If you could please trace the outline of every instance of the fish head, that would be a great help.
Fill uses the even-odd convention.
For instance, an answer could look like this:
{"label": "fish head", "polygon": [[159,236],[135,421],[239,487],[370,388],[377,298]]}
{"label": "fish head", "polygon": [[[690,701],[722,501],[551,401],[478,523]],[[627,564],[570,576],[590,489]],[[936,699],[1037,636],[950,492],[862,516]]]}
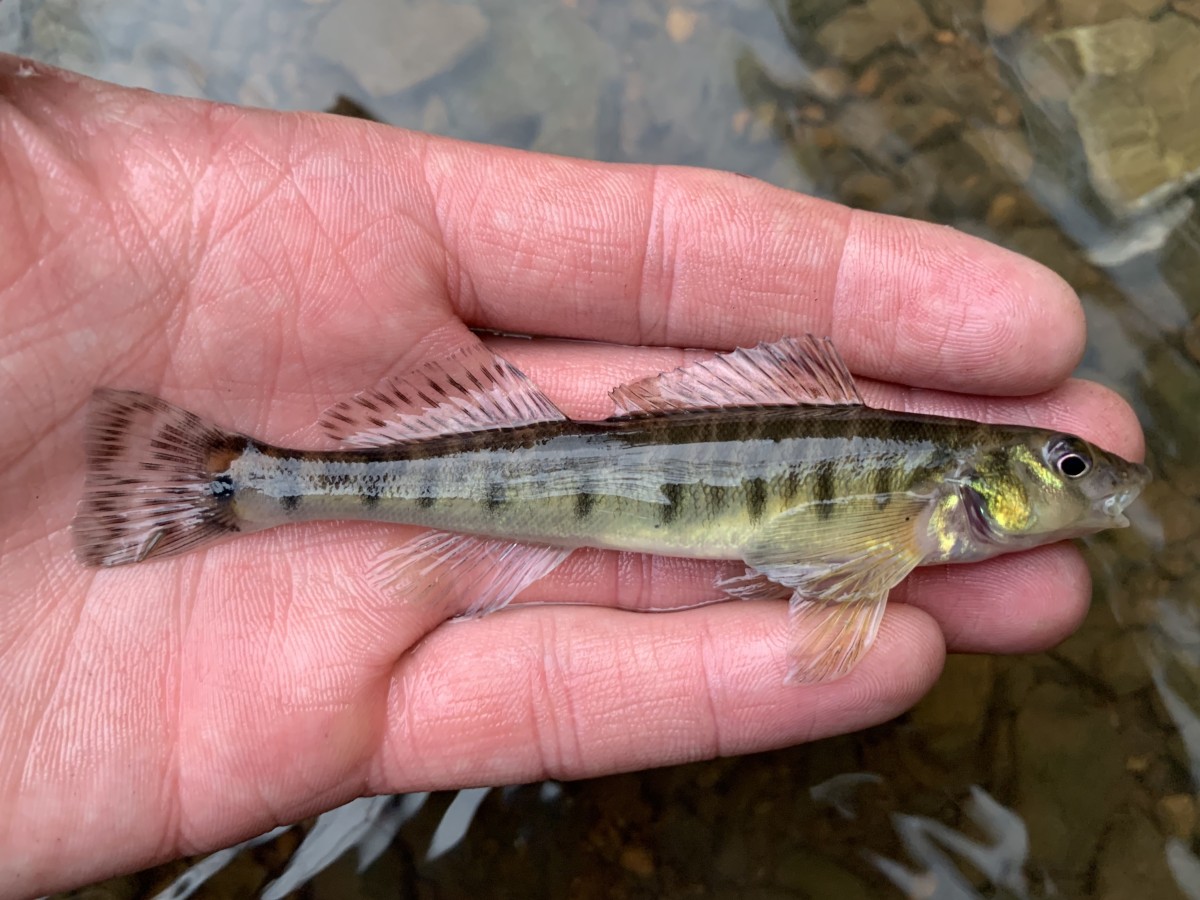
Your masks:
{"label": "fish head", "polygon": [[963,495],[974,540],[993,545],[996,550],[1020,549],[1128,525],[1124,512],[1150,480],[1149,468],[1103,450],[1072,434],[1032,429],[1009,435],[999,446],[982,451],[971,473],[963,481]]}

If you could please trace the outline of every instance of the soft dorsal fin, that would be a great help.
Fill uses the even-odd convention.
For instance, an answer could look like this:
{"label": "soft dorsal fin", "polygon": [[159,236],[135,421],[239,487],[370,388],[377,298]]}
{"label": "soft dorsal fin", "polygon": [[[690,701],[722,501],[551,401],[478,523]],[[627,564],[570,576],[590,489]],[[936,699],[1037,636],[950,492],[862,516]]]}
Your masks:
{"label": "soft dorsal fin", "polygon": [[829,339],[807,335],[801,339],[786,338],[770,343],[764,342],[751,349],[739,349],[659,375],[620,386],[610,393],[620,415],[664,412],[670,410],[735,406],[816,405],[864,405],[852,376]]}
{"label": "soft dorsal fin", "polygon": [[319,423],[328,435],[350,447],[384,446],[422,440],[445,434],[493,430],[546,421],[565,420],[564,414],[515,367],[478,344],[426,364],[407,376],[385,379],[380,384],[326,410]]}

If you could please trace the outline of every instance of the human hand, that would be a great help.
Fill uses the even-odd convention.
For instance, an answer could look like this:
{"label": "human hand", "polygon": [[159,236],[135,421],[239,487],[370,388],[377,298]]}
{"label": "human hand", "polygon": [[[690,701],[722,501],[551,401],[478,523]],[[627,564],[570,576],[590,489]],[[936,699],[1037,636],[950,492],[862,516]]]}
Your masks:
{"label": "human hand", "polygon": [[[354,523],[298,524],[165,561],[98,572],[75,563],[68,528],[82,484],[84,406],[98,384],[152,391],[227,427],[290,446],[322,446],[313,424],[325,406],[473,340],[467,326],[632,344],[729,348],[792,333],[830,334],[856,374],[918,389],[863,384],[874,404],[1064,428],[1130,458],[1141,455],[1141,435],[1129,408],[1103,388],[1065,380],[1083,345],[1079,303],[1060,279],[1033,263],[948,229],[849,210],[728,174],[668,168],[606,166],[463,144],[347,119],[239,109],[130,91],[0,56],[0,809],[0,896],[46,892],[232,842],[364,794],[574,778],[788,745],[881,722],[912,705],[936,679],[945,651],[1028,652],[1056,643],[1080,621],[1090,584],[1078,551],[1064,544],[970,566],[919,570],[895,593],[875,647],[849,677],[826,685],[786,686],[786,603],[724,603],[657,616],[629,612],[713,600],[714,564],[581,551],[525,598],[583,603],[516,607],[479,620],[441,626],[431,611],[389,601],[361,577],[369,559],[411,530]],[[680,364],[680,350],[496,340],[498,349],[574,416],[605,416],[609,386]]]}

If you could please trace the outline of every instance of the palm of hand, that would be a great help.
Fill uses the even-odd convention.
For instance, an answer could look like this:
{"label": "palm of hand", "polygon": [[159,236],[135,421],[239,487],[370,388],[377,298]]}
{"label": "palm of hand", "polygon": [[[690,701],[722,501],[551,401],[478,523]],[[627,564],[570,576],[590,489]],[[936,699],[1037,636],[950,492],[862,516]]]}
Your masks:
{"label": "palm of hand", "polygon": [[[583,553],[540,589],[542,598],[586,598],[596,606],[532,608],[439,629],[437,611],[410,608],[366,588],[358,573],[397,531],[363,524],[310,525],[259,534],[165,563],[96,572],[74,563],[68,527],[81,484],[83,407],[97,384],[151,390],[230,427],[283,444],[321,446],[312,424],[326,405],[471,339],[462,323],[638,343],[747,343],[766,333],[847,329],[863,348],[880,347],[879,325],[861,324],[846,304],[892,304],[898,334],[932,318],[909,307],[914,275],[894,260],[855,277],[851,268],[928,237],[922,226],[872,220],[857,231],[847,211],[712,173],[612,169],[491,151],[325,118],[254,113],[152,97],[43,74],[19,80],[9,59],[0,73],[0,229],[11,245],[0,257],[0,547],[0,805],[16,812],[0,825],[0,844],[24,848],[16,891],[44,889],[230,841],[366,792],[568,777],[773,746],[870,724],[903,709],[930,684],[942,656],[940,623],[962,649],[1029,649],[1056,640],[1079,617],[1087,583],[1075,552],[1060,547],[960,573],[926,572],[889,617],[874,657],[846,682],[804,690],[783,687],[783,607],[752,602],[639,618],[607,607],[682,605],[705,591],[714,573],[708,565]],[[987,363],[965,388],[1049,386],[1071,364],[1072,347],[1045,353],[1036,342],[1076,315],[1050,276],[996,250],[938,233],[947,246],[921,278],[935,285],[972,250],[993,294],[1060,293],[1020,323],[996,310],[1024,339],[1022,359]],[[575,414],[603,414],[602,386],[677,363],[677,352],[513,346],[506,353]],[[958,366],[957,332],[895,341],[890,352],[860,351],[861,367],[881,377],[935,386]],[[1056,396],[1078,421],[1058,421],[1132,456],[1139,440],[1126,410],[1109,395],[1073,383]],[[925,405],[965,415],[1038,416],[1038,406],[946,400],[930,393]],[[1004,593],[1015,572],[1030,586],[1022,600]],[[787,299],[797,282],[811,295],[807,306]],[[755,231],[774,216],[796,228]]]}

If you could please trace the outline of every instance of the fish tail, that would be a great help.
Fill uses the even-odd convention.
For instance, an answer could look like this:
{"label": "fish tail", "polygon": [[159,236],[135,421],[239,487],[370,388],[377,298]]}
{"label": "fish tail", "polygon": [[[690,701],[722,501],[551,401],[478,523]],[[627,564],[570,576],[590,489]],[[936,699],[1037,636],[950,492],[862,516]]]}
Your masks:
{"label": "fish tail", "polygon": [[88,566],[113,566],[182,553],[239,531],[229,465],[246,446],[247,438],[226,432],[182,409],[148,394],[99,388],[93,395],[86,425],[86,484],[72,527],[77,559]]}

